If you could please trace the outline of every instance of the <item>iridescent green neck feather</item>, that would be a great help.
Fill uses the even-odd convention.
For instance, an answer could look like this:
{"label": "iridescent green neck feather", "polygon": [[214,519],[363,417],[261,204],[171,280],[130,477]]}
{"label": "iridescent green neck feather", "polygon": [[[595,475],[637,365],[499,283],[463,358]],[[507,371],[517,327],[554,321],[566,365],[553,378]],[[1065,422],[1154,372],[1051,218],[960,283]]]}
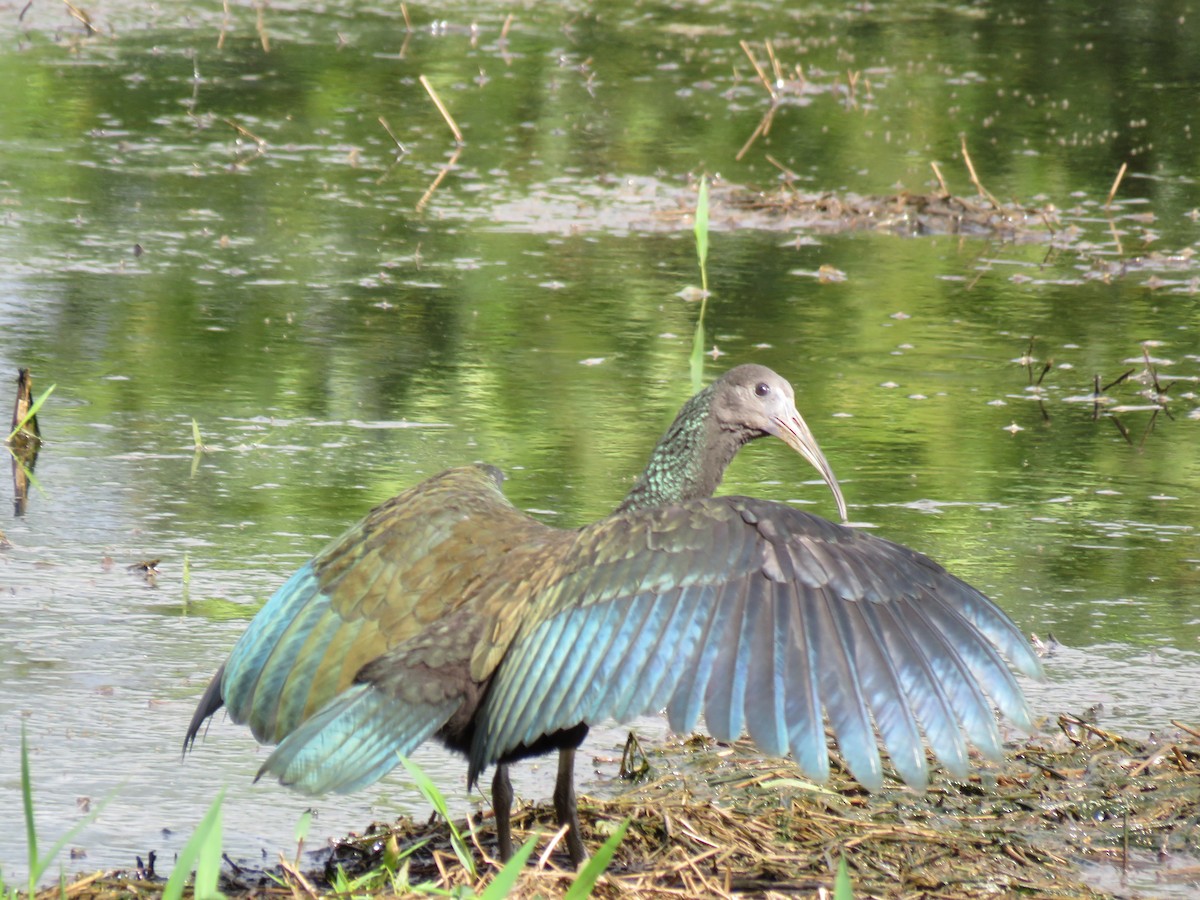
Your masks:
{"label": "iridescent green neck feather", "polygon": [[643,473],[615,513],[652,508],[712,496],[722,479],[725,470],[737,452],[746,442],[760,435],[748,429],[723,427],[712,411],[712,400],[720,382],[715,382],[688,400],[670,427],[654,449]]}

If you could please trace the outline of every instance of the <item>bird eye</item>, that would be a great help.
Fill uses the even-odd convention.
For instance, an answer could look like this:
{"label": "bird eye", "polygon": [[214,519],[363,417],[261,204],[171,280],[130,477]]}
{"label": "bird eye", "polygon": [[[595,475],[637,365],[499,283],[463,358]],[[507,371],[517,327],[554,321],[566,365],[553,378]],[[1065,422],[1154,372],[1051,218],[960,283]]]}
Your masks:
{"label": "bird eye", "polygon": [[771,390],[769,385],[763,382],[761,382],[756,385],[755,390],[756,395],[761,398],[765,397],[770,394]]}

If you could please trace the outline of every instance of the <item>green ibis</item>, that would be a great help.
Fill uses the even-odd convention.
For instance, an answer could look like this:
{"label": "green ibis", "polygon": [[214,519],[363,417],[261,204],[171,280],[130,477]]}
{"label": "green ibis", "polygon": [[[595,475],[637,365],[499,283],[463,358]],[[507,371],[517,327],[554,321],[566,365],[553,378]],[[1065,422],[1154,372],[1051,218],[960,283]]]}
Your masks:
{"label": "green ibis", "polygon": [[738,496],[713,497],[728,463],[745,443],[770,434],[781,439],[813,465],[834,494],[843,523],[847,512],[837,480],[795,405],[791,384],[766,367],[745,364],[731,370],[686,402],[628,495],[610,516],[578,530],[553,528],[517,510],[502,494],[500,471],[483,464],[449,469],[381,504],[297,571],[257,614],[201,698],[184,740],[188,749],[207,718],[223,706],[261,742],[278,744],[259,771],[307,793],[350,792],[378,780],[429,737],[467,757],[469,785],[495,765],[492,790],[500,858],[512,855],[510,763],[559,750],[555,805],[573,864],[584,860],[573,785],[574,756],[592,723],[666,711],[672,729],[687,734],[701,718],[719,741],[747,732],[765,754],[790,755],[807,775],[822,780],[829,772],[826,722],[852,775],[870,790],[882,786],[881,743],[902,780],[919,788],[927,782],[925,744],[953,775],[966,774],[969,742],[993,758],[1002,752],[995,708],[1024,729],[1032,728],[1028,706],[1012,669],[1037,678],[1040,662],[1015,624],[984,595],[914,550],[781,503]]}

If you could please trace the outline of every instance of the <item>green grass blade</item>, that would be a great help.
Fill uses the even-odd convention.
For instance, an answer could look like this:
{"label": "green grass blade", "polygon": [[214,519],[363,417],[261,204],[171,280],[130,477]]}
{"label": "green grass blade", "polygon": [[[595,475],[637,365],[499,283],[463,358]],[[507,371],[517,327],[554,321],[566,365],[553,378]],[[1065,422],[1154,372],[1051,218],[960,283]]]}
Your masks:
{"label": "green grass blade", "polygon": [[115,789],[99,803],[94,806],[92,810],[87,816],[76,823],[58,839],[43,858],[38,861],[36,868],[31,869],[31,884],[36,884],[70,841],[83,829],[93,821],[116,794]]}
{"label": "green grass blade", "polygon": [[616,850],[630,826],[630,819],[626,819],[587,862],[565,895],[563,900],[580,900],[589,896],[601,874],[606,870]]}
{"label": "green grass blade", "polygon": [[313,812],[311,808],[304,811],[300,817],[295,830],[295,837],[297,844],[295,862],[297,866],[300,864],[302,849],[312,820]]}
{"label": "green grass blade", "polygon": [[180,852],[173,870],[162,895],[162,900],[181,900],[186,882],[194,865],[196,869],[194,892],[195,900],[208,900],[222,897],[217,888],[221,861],[221,808],[224,792],[222,788],[194,832]]}
{"label": "green grass blade", "polygon": [[835,877],[833,895],[834,900],[853,900],[853,890],[851,880],[849,875],[845,855],[840,857],[837,871]]}
{"label": "green grass blade", "polygon": [[33,810],[32,785],[28,754],[27,738],[24,723],[22,723],[21,740],[21,784],[28,851],[28,863],[29,875],[28,888],[30,897],[35,895],[37,885],[49,867],[70,840],[93,821],[116,794],[116,789],[95,806],[89,814],[75,824],[57,840],[44,857],[38,854],[36,827]]}
{"label": "green grass blade", "polygon": [[451,843],[459,862],[472,878],[478,877],[474,857],[466,841],[451,819],[444,796],[434,783],[417,765],[401,754],[397,754],[418,789],[438,814],[448,824],[451,834]]}
{"label": "green grass blade", "polygon": [[479,900],[502,900],[508,895],[531,855],[539,835],[534,835],[527,840],[513,855],[487,887],[479,896]]}
{"label": "green grass blade", "polygon": [[39,859],[37,845],[36,825],[33,812],[32,789],[25,724],[22,720],[21,731],[20,766],[22,798],[26,831],[28,865],[29,871],[29,893],[31,897],[35,894],[38,877],[35,873],[38,867]]}
{"label": "green grass blade", "polygon": [[14,436],[23,429],[26,424],[35,416],[43,404],[53,392],[56,387],[56,383],[47,388],[31,405],[26,413],[9,434],[6,441],[11,441]]}
{"label": "green grass blade", "polygon": [[705,336],[704,323],[708,294],[708,287],[706,263],[708,252],[709,210],[707,176],[702,176],[698,192],[696,209],[694,219],[694,232],[701,276],[701,304],[693,339],[692,350],[689,360],[689,369],[693,392],[697,392],[702,388]]}
{"label": "green grass blade", "polygon": [[702,288],[707,292],[706,265],[708,250],[709,212],[708,203],[708,184],[706,176],[702,176],[698,192],[696,211],[694,219],[694,231],[696,242],[698,258],[702,276]]}
{"label": "green grass blade", "polygon": [[697,393],[701,390],[703,377],[705,333],[703,321],[699,320],[696,325],[693,339],[692,348],[689,358],[689,373],[691,378],[692,392]]}
{"label": "green grass blade", "polygon": [[220,810],[224,789],[222,789],[202,824],[203,838],[201,842],[197,863],[194,890],[195,900],[206,900],[223,896],[219,890],[219,881],[222,858],[222,824]]}

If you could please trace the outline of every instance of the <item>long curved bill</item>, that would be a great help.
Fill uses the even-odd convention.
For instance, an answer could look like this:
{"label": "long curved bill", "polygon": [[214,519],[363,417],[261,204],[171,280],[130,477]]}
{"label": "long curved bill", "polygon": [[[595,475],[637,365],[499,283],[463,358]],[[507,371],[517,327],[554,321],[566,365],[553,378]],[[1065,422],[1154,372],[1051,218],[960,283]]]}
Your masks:
{"label": "long curved bill", "polygon": [[807,460],[819,473],[833,494],[842,522],[848,523],[847,507],[840,487],[831,467],[825,458],[809,428],[794,406],[783,416],[772,416],[771,423],[777,427],[771,433],[782,440]]}

